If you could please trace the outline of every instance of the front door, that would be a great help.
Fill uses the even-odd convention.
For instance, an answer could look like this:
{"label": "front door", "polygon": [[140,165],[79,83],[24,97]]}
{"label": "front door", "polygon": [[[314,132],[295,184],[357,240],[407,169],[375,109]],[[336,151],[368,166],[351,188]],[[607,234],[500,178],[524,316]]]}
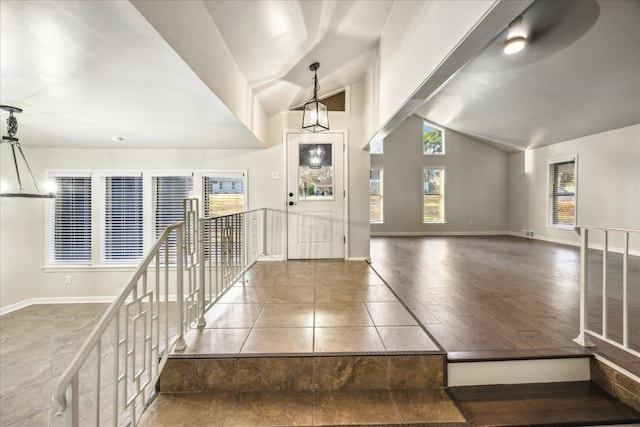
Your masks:
{"label": "front door", "polygon": [[343,177],[344,173],[344,135],[340,133],[323,133],[319,134],[303,133],[288,133],[286,137],[287,151],[287,209],[288,259],[345,259],[345,225],[344,214],[345,192]]}

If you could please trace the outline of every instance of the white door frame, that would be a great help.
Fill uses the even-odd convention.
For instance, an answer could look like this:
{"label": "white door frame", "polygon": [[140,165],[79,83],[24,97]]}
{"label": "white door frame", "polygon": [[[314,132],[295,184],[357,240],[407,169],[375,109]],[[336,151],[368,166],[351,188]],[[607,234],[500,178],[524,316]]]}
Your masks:
{"label": "white door frame", "polygon": [[[343,230],[345,238],[344,241],[344,260],[349,260],[349,254],[349,188],[348,183],[349,167],[348,154],[349,150],[348,129],[331,129],[321,134],[342,134],[344,143],[343,160],[343,187],[345,192],[344,196],[343,211],[344,219]],[[282,194],[285,195],[284,199],[284,225],[285,231],[283,234],[283,240],[284,256],[285,260],[289,259],[288,255],[289,251],[288,244],[288,197],[286,197],[287,191],[289,167],[288,160],[288,149],[287,134],[306,134],[309,132],[298,129],[282,129],[282,136],[284,176],[282,187]]]}

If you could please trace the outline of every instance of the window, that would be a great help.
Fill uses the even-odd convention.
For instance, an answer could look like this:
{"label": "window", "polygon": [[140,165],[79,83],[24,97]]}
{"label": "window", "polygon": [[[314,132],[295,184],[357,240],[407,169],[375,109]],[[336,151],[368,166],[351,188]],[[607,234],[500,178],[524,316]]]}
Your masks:
{"label": "window", "polygon": [[[183,220],[183,200],[190,197],[190,194],[193,188],[193,178],[190,174],[189,176],[153,176],[154,198],[154,239],[158,238],[168,226]],[[175,234],[170,237],[169,242],[170,247],[169,252],[170,262],[175,264],[176,256],[176,239]]]}
{"label": "window", "polygon": [[443,130],[424,122],[423,125],[423,154],[428,155],[441,155],[445,154],[445,143],[444,134]]}
{"label": "window", "polygon": [[383,189],[383,168],[370,168],[370,223],[383,223],[384,221]]}
{"label": "window", "polygon": [[575,158],[576,157],[556,162],[550,164],[550,208],[551,226],[562,228],[570,228],[575,225],[576,211],[576,181]]}
{"label": "window", "polygon": [[57,190],[55,199],[51,202],[50,221],[50,241],[49,262],[56,263],[75,264],[73,263],[87,264],[91,262],[91,176],[87,175],[61,176],[54,176]]}
{"label": "window", "polygon": [[440,223],[444,222],[444,168],[424,168],[423,191],[423,223]]}
{"label": "window", "polygon": [[245,211],[245,174],[242,172],[222,172],[203,176],[204,200],[204,212],[205,216],[218,215],[222,215]]}
{"label": "window", "polygon": [[384,152],[384,140],[377,140],[379,141],[374,141],[370,143],[370,154],[383,154]]}
{"label": "window", "polygon": [[109,176],[104,179],[105,190],[104,211],[103,261],[136,261],[141,259],[143,255],[143,207],[142,176]]}

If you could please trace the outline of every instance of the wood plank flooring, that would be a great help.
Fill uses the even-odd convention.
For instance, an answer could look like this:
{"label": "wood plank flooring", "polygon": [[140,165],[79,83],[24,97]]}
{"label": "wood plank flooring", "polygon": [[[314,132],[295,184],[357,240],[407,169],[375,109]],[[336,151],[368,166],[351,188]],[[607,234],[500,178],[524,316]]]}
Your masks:
{"label": "wood plank flooring", "polygon": [[[448,352],[464,358],[466,353],[473,357],[483,354],[488,358],[493,352],[507,358],[510,352],[519,357],[528,350],[535,356],[545,355],[574,354],[579,346],[572,341],[578,335],[579,315],[579,248],[509,236],[430,236],[426,237],[371,237],[372,266],[436,339]],[[611,281],[609,301],[609,322],[612,335],[618,335],[621,328],[620,279],[616,276],[618,257],[611,255]],[[590,286],[591,322],[594,326],[602,317],[595,306],[603,299],[594,279]],[[632,318],[630,342],[640,345],[640,320]],[[597,278],[602,256],[595,253],[589,260],[593,278]],[[640,313],[640,292],[634,290],[630,295],[632,309]],[[631,257],[630,268],[633,279],[637,281],[638,257]]]}
{"label": "wood plank flooring", "polygon": [[574,426],[636,423],[640,422],[640,414],[611,397],[592,382],[566,383],[456,387],[448,389],[471,426],[530,426],[537,425]]}

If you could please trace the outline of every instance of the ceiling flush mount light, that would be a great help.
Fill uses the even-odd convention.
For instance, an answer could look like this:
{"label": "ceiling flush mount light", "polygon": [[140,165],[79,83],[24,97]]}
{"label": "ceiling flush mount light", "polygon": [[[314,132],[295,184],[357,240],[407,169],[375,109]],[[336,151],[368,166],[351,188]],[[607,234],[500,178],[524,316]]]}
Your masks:
{"label": "ceiling flush mount light", "polygon": [[504,52],[509,55],[517,53],[523,50],[527,43],[527,38],[519,36],[517,37],[513,37],[506,40],[504,48]]}
{"label": "ceiling flush mount light", "polygon": [[509,29],[507,35],[504,48],[504,54],[511,55],[517,53],[523,50],[527,44],[526,31],[521,26],[523,19],[521,15],[516,18],[509,25]]}
{"label": "ceiling flush mount light", "polygon": [[319,101],[317,95],[318,90],[317,69],[319,68],[320,64],[316,62],[310,65],[310,70],[314,72],[314,91],[313,98],[304,105],[302,129],[312,132],[320,132],[329,130],[328,111],[326,105]]}
{"label": "ceiling flush mount light", "polygon": [[[7,143],[11,146],[15,170],[17,178],[18,187],[16,192],[10,192],[0,191],[0,197],[42,198],[55,198],[55,193],[49,193],[41,192],[38,186],[34,175],[20,145],[19,140],[16,136],[18,128],[18,123],[14,113],[21,113],[22,109],[10,106],[0,105],[0,109],[10,112],[7,121],[7,136],[2,135],[2,144]],[[17,154],[16,151],[18,152],[32,179],[36,192],[28,192],[23,189]]]}

